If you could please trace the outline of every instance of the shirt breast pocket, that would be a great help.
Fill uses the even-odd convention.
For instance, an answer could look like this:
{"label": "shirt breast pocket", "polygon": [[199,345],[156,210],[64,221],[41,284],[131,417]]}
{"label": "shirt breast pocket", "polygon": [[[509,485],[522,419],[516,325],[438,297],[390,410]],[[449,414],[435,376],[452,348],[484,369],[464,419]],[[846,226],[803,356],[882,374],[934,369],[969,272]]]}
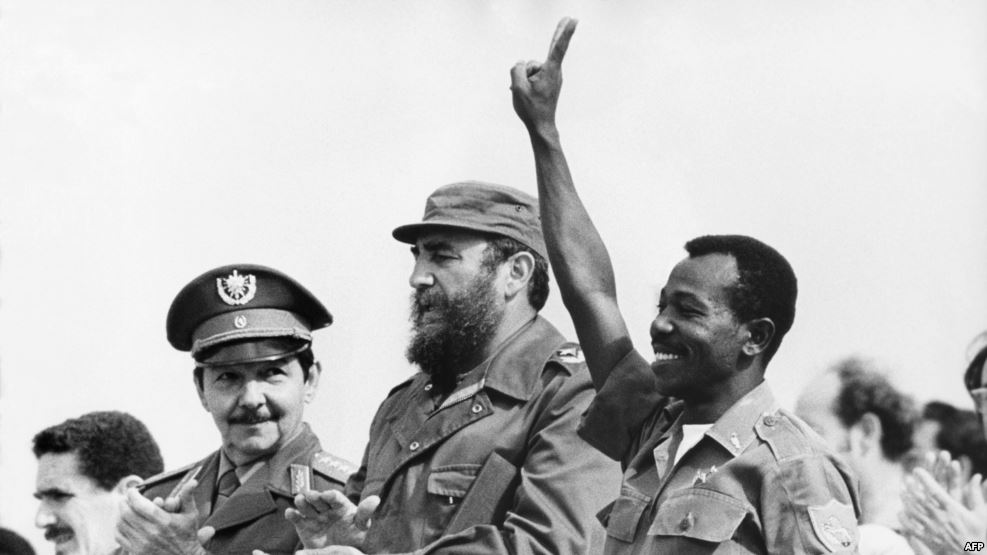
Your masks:
{"label": "shirt breast pocket", "polygon": [[476,478],[480,465],[476,464],[461,464],[434,468],[427,478],[427,493],[443,498],[447,498],[450,505],[462,499],[469,490]]}
{"label": "shirt breast pocket", "polygon": [[599,518],[605,526],[607,535],[623,542],[630,543],[634,541],[635,535],[643,514],[651,501],[651,497],[622,486],[620,495],[609,508],[609,512]]}
{"label": "shirt breast pocket", "polygon": [[690,488],[673,494],[659,506],[656,517],[648,531],[649,536],[680,536],[713,543],[720,543],[730,540],[749,512],[745,503],[725,494],[712,490],[701,488]]}

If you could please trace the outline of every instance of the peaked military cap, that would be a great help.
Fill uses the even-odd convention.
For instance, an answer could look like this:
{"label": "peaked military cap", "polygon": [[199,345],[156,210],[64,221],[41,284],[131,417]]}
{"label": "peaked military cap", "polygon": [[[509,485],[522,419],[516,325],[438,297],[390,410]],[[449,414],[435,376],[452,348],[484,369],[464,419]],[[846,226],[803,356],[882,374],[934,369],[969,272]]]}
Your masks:
{"label": "peaked military cap", "polygon": [[507,186],[475,181],[466,181],[446,185],[433,192],[427,199],[422,221],[397,227],[391,232],[394,238],[405,243],[414,244],[418,236],[429,229],[442,228],[460,229],[504,236],[522,243],[547,260],[547,251],[542,233],[537,199],[529,194]]}
{"label": "peaked military cap", "polygon": [[329,326],[334,320],[326,307],[301,284],[278,270],[254,264],[236,264],[219,267],[200,275],[185,286],[174,299],[168,312],[166,324],[168,340],[174,348],[191,353],[200,366],[213,366],[278,359],[303,351],[311,344],[313,330]]}

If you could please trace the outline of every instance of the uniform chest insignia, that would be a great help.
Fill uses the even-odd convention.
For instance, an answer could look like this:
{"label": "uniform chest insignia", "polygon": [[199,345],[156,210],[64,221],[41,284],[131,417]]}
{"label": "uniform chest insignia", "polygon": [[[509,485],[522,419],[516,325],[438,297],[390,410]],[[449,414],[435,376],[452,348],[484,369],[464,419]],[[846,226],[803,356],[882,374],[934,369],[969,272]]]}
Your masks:
{"label": "uniform chest insignia", "polygon": [[218,293],[220,297],[226,304],[234,306],[245,305],[253,299],[257,291],[256,278],[253,274],[241,275],[234,269],[230,275],[224,278],[217,278],[216,281]]}
{"label": "uniform chest insignia", "polygon": [[698,469],[694,478],[693,482],[693,486],[705,484],[710,477],[718,471],[716,465],[712,465],[708,470]]}

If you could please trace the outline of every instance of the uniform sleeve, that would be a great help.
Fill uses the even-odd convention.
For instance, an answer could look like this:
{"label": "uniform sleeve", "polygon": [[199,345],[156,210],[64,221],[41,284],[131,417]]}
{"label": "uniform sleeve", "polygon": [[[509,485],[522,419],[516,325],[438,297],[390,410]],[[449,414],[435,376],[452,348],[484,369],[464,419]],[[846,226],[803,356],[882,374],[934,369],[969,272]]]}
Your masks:
{"label": "uniform sleeve", "polygon": [[519,463],[520,483],[502,526],[484,525],[473,526],[457,534],[446,536],[416,552],[420,554],[576,554],[601,552],[605,532],[594,515],[616,497],[619,491],[621,473],[619,467],[581,440],[575,433],[580,416],[589,404],[594,392],[587,372],[584,368],[572,377],[560,375],[547,385],[537,402],[540,410],[534,432],[530,436],[527,457]]}
{"label": "uniform sleeve", "polygon": [[762,509],[761,514],[765,543],[769,554],[804,554],[857,553],[859,538],[854,480],[843,467],[822,453],[810,453],[782,460],[774,470],[766,476],[762,493]]}
{"label": "uniform sleeve", "polygon": [[643,426],[656,412],[666,399],[659,394],[654,374],[646,360],[633,348],[614,368],[586,412],[579,427],[579,434],[583,439],[610,458],[620,461],[626,466],[638,450]]}
{"label": "uniform sleeve", "polygon": [[[350,501],[355,504],[359,504],[362,498],[362,494],[365,486],[368,469],[369,453],[371,445],[368,441],[358,469],[350,475],[346,482],[343,492]],[[371,438],[375,437],[375,430],[379,425],[379,421],[383,412],[383,404],[377,411],[371,424],[370,433]]]}

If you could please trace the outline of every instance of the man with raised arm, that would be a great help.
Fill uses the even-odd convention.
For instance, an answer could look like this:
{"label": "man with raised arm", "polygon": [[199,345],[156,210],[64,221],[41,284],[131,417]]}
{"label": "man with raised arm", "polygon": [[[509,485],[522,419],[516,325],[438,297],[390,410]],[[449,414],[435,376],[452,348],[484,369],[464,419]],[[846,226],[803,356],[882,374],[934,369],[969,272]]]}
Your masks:
{"label": "man with raised arm", "polygon": [[554,119],[562,80],[560,67],[576,23],[566,18],[559,24],[545,63],[520,62],[511,71],[514,108],[528,130],[535,156],[542,224],[550,258],[564,302],[572,318],[598,393],[583,419],[579,434],[607,455],[621,461],[625,473],[620,495],[603,515],[608,533],[605,553],[852,553],[857,549],[857,498],[850,474],[803,422],[778,406],[763,378],[766,366],[793,322],[797,286],[792,268],[776,250],[753,238],[733,235],[699,237],[686,243],[687,257],[676,265],[661,293],[659,312],[650,327],[654,357],[650,364],[635,351],[616,300],[614,276],[607,250],[574,188]]}

